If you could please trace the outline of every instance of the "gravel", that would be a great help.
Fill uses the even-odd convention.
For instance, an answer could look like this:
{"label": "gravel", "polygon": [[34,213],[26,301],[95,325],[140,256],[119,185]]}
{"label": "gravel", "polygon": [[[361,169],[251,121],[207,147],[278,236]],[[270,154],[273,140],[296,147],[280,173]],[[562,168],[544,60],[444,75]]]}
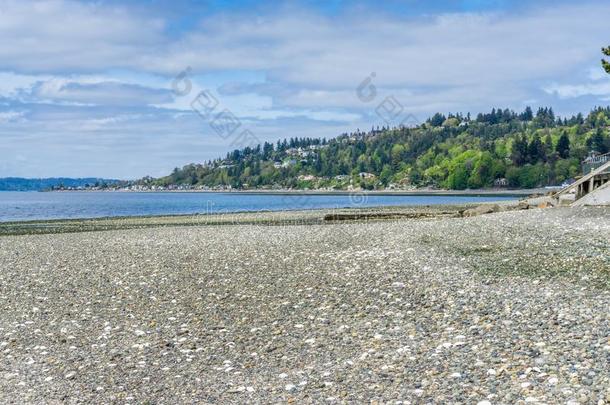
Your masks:
{"label": "gravel", "polygon": [[386,403],[610,403],[610,210],[590,207],[502,212],[470,218],[449,218],[297,225],[201,225],[0,237],[0,403],[82,402],[117,403],[373,402]]}

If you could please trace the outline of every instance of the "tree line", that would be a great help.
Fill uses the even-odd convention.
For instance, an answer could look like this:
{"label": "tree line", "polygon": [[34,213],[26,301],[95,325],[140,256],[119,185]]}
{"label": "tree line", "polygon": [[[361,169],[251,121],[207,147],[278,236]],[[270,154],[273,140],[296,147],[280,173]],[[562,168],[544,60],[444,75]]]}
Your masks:
{"label": "tree line", "polygon": [[395,128],[377,127],[365,132],[358,130],[329,140],[317,138],[291,138],[232,151],[223,158],[175,169],[169,176],[156,179],[144,178],[143,183],[163,186],[185,184],[192,186],[246,188],[343,189],[352,188],[375,189],[415,187],[434,187],[452,189],[481,188],[503,185],[514,187],[527,188],[559,184],[580,175],[582,161],[591,151],[602,154],[610,151],[610,107],[596,107],[586,117],[581,114],[562,118],[555,115],[552,108],[540,108],[535,112],[529,107],[518,113],[509,109],[496,108],[473,117],[459,113],[435,114],[416,128],[399,127]]}

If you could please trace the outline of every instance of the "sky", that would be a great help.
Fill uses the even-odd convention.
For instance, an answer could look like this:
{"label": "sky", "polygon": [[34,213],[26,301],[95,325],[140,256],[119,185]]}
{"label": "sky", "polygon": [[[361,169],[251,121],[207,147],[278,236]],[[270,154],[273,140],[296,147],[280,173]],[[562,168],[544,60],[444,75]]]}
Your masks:
{"label": "sky", "polygon": [[260,142],[293,137],[333,137],[342,133],[379,126],[411,125],[424,121],[435,112],[486,112],[495,107],[521,110],[526,106],[552,106],[559,115],[586,113],[596,105],[610,105],[610,77],[600,68],[601,47],[610,45],[610,1],[446,0],[442,1],[388,0],[383,2],[327,0],[258,2],[221,0],[51,1],[0,0],[0,177],[97,177],[131,179],[168,174],[173,168],[224,156],[230,150]]}

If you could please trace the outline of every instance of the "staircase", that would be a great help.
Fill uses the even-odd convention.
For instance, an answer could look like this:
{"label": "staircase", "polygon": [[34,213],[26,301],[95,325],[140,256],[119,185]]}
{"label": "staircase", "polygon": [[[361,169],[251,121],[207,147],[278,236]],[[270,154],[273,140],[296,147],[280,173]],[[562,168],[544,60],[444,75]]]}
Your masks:
{"label": "staircase", "polygon": [[610,183],[610,160],[603,164],[582,177],[578,180],[556,193],[553,197],[557,205],[590,205],[610,205],[610,188],[607,183]]}

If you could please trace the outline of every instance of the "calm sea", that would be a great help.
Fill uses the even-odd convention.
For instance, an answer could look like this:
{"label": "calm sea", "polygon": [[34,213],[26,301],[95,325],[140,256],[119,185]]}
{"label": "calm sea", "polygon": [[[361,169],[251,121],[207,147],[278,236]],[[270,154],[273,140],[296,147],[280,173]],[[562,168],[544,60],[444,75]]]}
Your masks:
{"label": "calm sea", "polygon": [[100,192],[0,192],[0,222],[47,219],[87,218],[121,216],[137,216],[228,212],[251,211],[272,211],[329,208],[387,206],[449,204],[506,200],[517,199],[515,196],[433,196],[362,195],[285,195],[218,193],[154,193]]}

